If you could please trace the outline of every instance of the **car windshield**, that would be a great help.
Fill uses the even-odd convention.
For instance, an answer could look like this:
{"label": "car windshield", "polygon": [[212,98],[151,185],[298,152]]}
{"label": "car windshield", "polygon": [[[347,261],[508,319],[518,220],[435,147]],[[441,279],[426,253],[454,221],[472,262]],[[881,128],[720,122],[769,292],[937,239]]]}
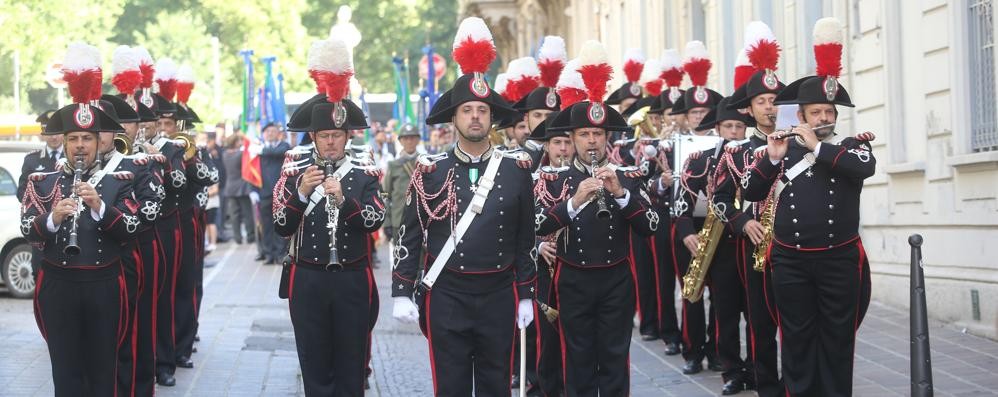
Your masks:
{"label": "car windshield", "polygon": [[5,168],[0,167],[0,196],[15,195],[17,190],[17,186],[16,183],[9,172]]}

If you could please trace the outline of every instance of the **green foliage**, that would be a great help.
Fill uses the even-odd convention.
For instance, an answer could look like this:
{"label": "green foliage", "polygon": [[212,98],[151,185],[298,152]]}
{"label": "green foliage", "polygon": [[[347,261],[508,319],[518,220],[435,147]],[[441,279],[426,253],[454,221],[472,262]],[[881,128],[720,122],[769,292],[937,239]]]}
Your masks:
{"label": "green foliage", "polygon": [[[254,49],[257,85],[264,76],[260,57],[277,56],[275,70],[284,74],[286,92],[311,92],[314,87],[307,74],[306,56],[311,42],[328,36],[340,5],[347,4],[353,8],[352,21],[362,33],[362,40],[355,52],[355,74],[369,92],[393,92],[391,54],[407,55],[410,65],[410,79],[415,93],[417,82],[416,65],[422,54],[421,49],[428,41],[447,59],[457,24],[457,0],[140,0],[42,1],[0,0],[0,28],[5,37],[0,43],[0,89],[0,113],[12,113],[13,55],[16,50],[20,58],[22,112],[38,112],[56,105],[55,91],[45,81],[45,72],[49,64],[60,61],[69,42],[80,40],[99,46],[104,56],[105,81],[109,81],[111,54],[118,45],[143,45],[156,59],[167,57],[192,66],[198,81],[190,103],[208,123],[240,111],[243,63],[237,52],[245,48]],[[214,98],[216,46],[218,57],[220,98]],[[449,67],[442,84],[453,79],[453,67]],[[105,90],[113,93],[113,87],[106,83]]]}

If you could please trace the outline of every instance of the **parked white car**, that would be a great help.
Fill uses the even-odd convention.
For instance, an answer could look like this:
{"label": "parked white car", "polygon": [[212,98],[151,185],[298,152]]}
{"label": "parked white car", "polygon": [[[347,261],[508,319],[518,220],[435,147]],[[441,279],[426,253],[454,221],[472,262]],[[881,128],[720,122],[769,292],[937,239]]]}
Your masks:
{"label": "parked white car", "polygon": [[16,196],[17,183],[24,157],[29,152],[43,147],[44,143],[8,142],[0,142],[0,221],[0,256],[0,268],[3,282],[11,296],[19,298],[30,298],[34,295],[35,282],[32,272],[32,251],[20,230],[20,204]]}

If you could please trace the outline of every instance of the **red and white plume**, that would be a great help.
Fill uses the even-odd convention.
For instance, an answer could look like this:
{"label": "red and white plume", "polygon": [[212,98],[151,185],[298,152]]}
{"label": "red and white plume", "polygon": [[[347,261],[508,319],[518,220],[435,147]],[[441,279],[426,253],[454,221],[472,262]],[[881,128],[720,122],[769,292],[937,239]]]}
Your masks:
{"label": "red and white plume", "polygon": [[62,66],[63,79],[67,82],[69,93],[75,103],[87,103],[98,100],[101,95],[102,72],[100,52],[96,47],[82,42],[69,44]]}
{"label": "red and white plume", "polygon": [[612,76],[613,70],[608,61],[606,50],[604,46],[600,41],[590,40],[583,44],[579,57],[580,66],[578,70],[581,75],[584,84],[587,91],[589,102],[602,103],[607,91],[607,84]]}
{"label": "red and white plume", "polygon": [[734,79],[733,77],[734,89],[736,90],[747,82],[755,72],[756,68],[750,63],[749,57],[746,49],[743,49],[738,52],[734,69]]}
{"label": "red and white plume", "polygon": [[753,21],[746,26],[745,35],[745,49],[749,63],[757,70],[767,70],[774,71],[777,69],[780,55],[780,47],[773,32],[769,26],[760,21]]}
{"label": "red and white plume", "polygon": [[112,57],[112,74],[111,83],[115,86],[119,93],[129,95],[133,94],[143,81],[143,76],[140,68],[141,60],[137,51],[127,46],[122,45],[116,48]]}
{"label": "red and white plume", "polygon": [[661,61],[658,59],[653,58],[646,61],[639,81],[649,96],[657,96],[661,94],[663,88],[664,82],[660,77],[663,71]]}
{"label": "red and white plume", "polygon": [[628,82],[633,83],[638,83],[640,79],[645,62],[645,57],[642,50],[639,48],[631,48],[626,51],[622,68]]}
{"label": "red and white plume", "polygon": [[507,101],[512,103],[511,98],[506,95],[508,83],[508,75],[505,73],[499,73],[495,79],[494,86],[494,90]]}
{"label": "red and white plume", "polygon": [[663,70],[660,77],[665,80],[667,87],[679,87],[682,83],[684,73],[682,60],[677,49],[670,48],[665,50],[661,58],[661,65]]}
{"label": "red and white plume", "polygon": [[462,74],[477,73],[485,73],[496,56],[496,52],[492,35],[484,21],[477,17],[470,17],[465,19],[460,23],[453,45],[452,57],[459,66]]}
{"label": "red and white plume", "polygon": [[135,47],[131,50],[136,53],[140,63],[139,68],[142,74],[142,81],[140,85],[141,88],[151,88],[154,80],[155,69],[153,60],[148,50],[143,47]]}
{"label": "red and white plume", "polygon": [[178,67],[172,59],[168,58],[162,58],[155,64],[155,74],[154,79],[159,87],[158,94],[170,102],[174,101],[177,87],[177,81],[176,76]]}
{"label": "red and white plume", "polygon": [[510,61],[506,73],[508,79],[508,83],[506,87],[506,95],[514,99],[513,102],[518,101],[529,94],[540,85],[540,71],[537,63],[535,59],[531,57],[524,57]]}
{"label": "red and white plume", "polygon": [[702,87],[706,85],[709,71],[712,65],[707,51],[704,45],[701,41],[694,40],[686,44],[685,53],[685,57],[683,65],[684,70],[689,77],[693,86],[697,86]]}
{"label": "red and white plume", "polygon": [[185,105],[187,104],[195,84],[195,76],[192,68],[188,65],[184,64],[177,70],[177,102]]}
{"label": "red and white plume", "polygon": [[538,52],[537,63],[540,72],[541,86],[552,88],[556,86],[560,74],[564,67],[567,60],[567,53],[564,39],[558,36],[546,36]]}
{"label": "red and white plume", "polygon": [[344,99],[349,92],[350,80],[354,73],[352,56],[346,42],[339,38],[331,38],[324,40],[319,40],[312,43],[308,56],[308,66],[309,74],[315,82],[319,92],[325,94],[328,102],[338,102]]}
{"label": "red and white plume", "polygon": [[561,101],[561,111],[571,106],[586,99],[587,93],[581,74],[578,70],[580,62],[577,58],[567,62],[565,67],[560,74],[556,87],[557,93]]}
{"label": "red and white plume", "polygon": [[814,27],[814,33],[813,47],[816,63],[816,75],[824,77],[832,77],[837,78],[841,75],[842,66],[841,62],[843,43],[842,25],[840,21],[834,18],[822,18],[817,21]]}

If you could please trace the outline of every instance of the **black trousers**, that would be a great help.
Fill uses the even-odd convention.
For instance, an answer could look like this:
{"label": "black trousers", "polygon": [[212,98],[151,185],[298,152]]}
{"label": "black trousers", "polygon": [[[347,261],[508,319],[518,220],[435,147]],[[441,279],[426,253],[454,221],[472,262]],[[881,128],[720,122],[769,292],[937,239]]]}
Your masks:
{"label": "black trousers", "polygon": [[754,377],[757,392],[760,397],[776,397],[784,394],[784,387],[779,378],[777,359],[777,335],[776,310],[773,304],[774,299],[771,275],[771,267],[767,265],[764,272],[754,270],[754,253],[755,247],[747,237],[743,235],[738,238],[739,250],[739,270],[744,280],[747,312],[750,329],[749,345],[750,349],[749,363],[747,365],[750,375]]}
{"label": "black trousers", "polygon": [[[255,223],[251,199],[247,196],[225,197],[227,218],[233,231],[233,237],[238,244],[244,242],[244,231],[246,238],[245,242],[254,242],[256,236]],[[269,221],[269,219],[264,220]]]}
{"label": "black trousers", "polygon": [[154,327],[156,314],[155,291],[158,282],[159,246],[154,228],[140,232],[133,250],[122,256],[123,273],[128,291],[128,300],[130,309],[128,327],[124,344],[119,350],[118,374],[118,396],[152,396],[155,382],[155,331]]}
{"label": "black trousers", "polygon": [[124,338],[128,312],[124,278],[121,274],[121,263],[115,263],[104,268],[93,270],[70,270],[44,264],[38,274],[34,304],[35,317],[40,330],[48,345],[55,391],[55,396],[111,396],[115,394],[116,378],[117,350]]}
{"label": "black trousers", "polygon": [[745,293],[737,264],[737,246],[736,237],[725,233],[717,247],[708,274],[708,281],[711,293],[711,304],[714,309],[712,313],[715,325],[714,334],[714,352],[723,367],[722,378],[725,382],[732,380],[742,380],[746,377],[745,368],[745,362],[741,355],[741,317],[745,310]]}
{"label": "black trousers", "polygon": [[774,288],[782,338],[782,368],[787,394],[794,396],[850,396],[852,392],[853,363],[856,333],[869,302],[869,268],[862,245],[858,240],[847,245],[822,251],[808,252],[785,247],[774,242],[771,252]]}
{"label": "black trousers", "polygon": [[[536,335],[536,366],[537,383],[543,396],[548,397],[561,396],[564,382],[563,377],[560,337],[557,325],[557,320],[553,323],[548,320],[538,306],[533,325]],[[557,309],[559,305],[554,290],[552,268],[543,258],[538,258],[537,283],[537,299],[552,308]]]}
{"label": "black trousers", "polygon": [[[658,301],[657,303],[658,309],[657,317],[658,321],[658,333],[664,342],[680,343],[682,339],[682,333],[677,320],[676,303],[676,286],[677,274],[681,277],[678,270],[671,240],[670,228],[661,227],[654,235],[654,244],[651,248],[656,260],[655,266],[657,283],[656,285]],[[669,219],[667,215],[664,219]]]}
{"label": "black trousers", "polygon": [[[714,336],[715,326],[714,322],[713,291],[711,289],[709,313],[704,314],[708,299],[707,295],[696,302],[689,302],[686,298],[681,298],[682,308],[682,356],[686,361],[703,360],[706,356],[715,357]],[[673,252],[678,271],[677,278],[681,289],[683,285],[683,277],[687,272],[692,259],[692,255],[683,243],[679,236],[675,236],[675,228],[673,224]],[[699,231],[703,224],[703,218],[694,218],[695,230]],[[710,286],[705,283],[705,288]]]}
{"label": "black trousers", "polygon": [[565,359],[564,366],[565,390],[566,396],[625,396],[629,394],[629,350],[635,301],[634,280],[630,267],[626,262],[607,268],[581,269],[566,265],[559,266],[555,282],[560,308],[559,324],[561,331],[561,341]]}
{"label": "black trousers", "polygon": [[157,273],[158,280],[156,292],[156,334],[155,338],[156,354],[156,368],[157,376],[164,373],[173,374],[176,368],[176,337],[175,316],[177,273],[180,266],[181,254],[180,215],[178,210],[170,215],[161,216],[156,223],[157,240],[159,244],[158,249],[160,269]]}
{"label": "black trousers", "polygon": [[652,238],[639,236],[632,232],[631,239],[631,254],[634,262],[637,284],[637,293],[638,299],[637,306],[639,318],[639,331],[641,335],[648,335],[659,336],[658,326],[659,302],[656,278],[655,258],[651,250]]}
{"label": "black trousers", "polygon": [[181,261],[178,271],[176,286],[175,326],[176,348],[174,359],[190,358],[197,329],[197,315],[199,307],[204,269],[202,252],[204,237],[204,210],[194,209],[181,212],[180,224],[181,234],[180,250],[181,254]]}
{"label": "black trousers", "polygon": [[373,276],[369,267],[334,272],[293,265],[289,291],[289,306],[306,396],[364,396],[364,383],[367,373],[368,348],[370,341],[372,307],[376,305],[376,295]]}
{"label": "black trousers", "polygon": [[438,282],[437,287],[423,294],[422,321],[429,346],[431,370],[433,375],[434,395],[442,397],[464,397],[469,396],[494,397],[510,395],[513,347],[516,342],[516,311],[518,300],[513,286],[493,291],[477,293],[467,293],[441,287]]}

